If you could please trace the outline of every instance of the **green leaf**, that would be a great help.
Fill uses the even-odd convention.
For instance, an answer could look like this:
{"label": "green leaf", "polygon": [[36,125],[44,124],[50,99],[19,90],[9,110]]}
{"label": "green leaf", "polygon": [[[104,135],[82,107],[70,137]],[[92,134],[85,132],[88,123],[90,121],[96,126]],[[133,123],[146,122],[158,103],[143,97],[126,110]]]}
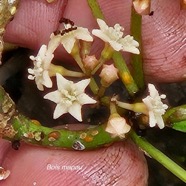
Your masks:
{"label": "green leaf", "polygon": [[164,115],[163,117],[164,119],[164,123],[165,121],[166,125],[170,125],[171,127],[173,123],[177,123],[181,121],[186,121],[186,105],[182,105],[177,107],[171,108],[168,110],[167,111]]}
{"label": "green leaf", "polygon": [[172,128],[178,131],[185,132],[186,132],[186,119],[185,121],[181,121],[179,122],[173,123]]}

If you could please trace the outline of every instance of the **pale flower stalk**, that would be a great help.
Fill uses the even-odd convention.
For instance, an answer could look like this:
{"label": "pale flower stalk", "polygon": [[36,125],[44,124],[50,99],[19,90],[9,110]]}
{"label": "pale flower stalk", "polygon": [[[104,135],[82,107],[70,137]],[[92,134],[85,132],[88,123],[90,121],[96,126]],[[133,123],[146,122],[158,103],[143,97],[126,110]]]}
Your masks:
{"label": "pale flower stalk", "polygon": [[161,99],[165,99],[166,97],[167,96],[163,94],[161,95],[160,96],[157,90],[153,84],[148,84],[148,87],[150,95],[143,99],[142,100],[143,102],[146,106],[148,108],[149,122],[150,127],[154,127],[156,124],[161,129],[165,127],[165,125],[162,117],[165,113],[168,106],[161,101]]}
{"label": "pale flower stalk", "polygon": [[81,109],[84,104],[94,104],[97,102],[86,94],[84,93],[85,89],[88,85],[90,83],[90,79],[88,79],[82,80],[76,83],[73,82],[66,79],[61,75],[60,74],[56,74],[57,81],[57,85],[58,89],[56,91],[52,92],[49,93],[44,96],[44,98],[49,100],[52,101],[57,104],[57,105],[54,111],[53,118],[56,119],[66,113],[69,113],[75,118],[79,121],[82,121],[82,116]]}
{"label": "pale flower stalk", "polygon": [[28,73],[31,75],[28,75],[28,79],[33,80],[35,80],[36,84],[38,89],[42,91],[44,90],[44,86],[48,88],[51,88],[52,86],[52,82],[49,75],[49,68],[52,60],[54,56],[54,55],[50,49],[49,48],[48,50],[46,45],[42,45],[36,57],[32,56],[30,56],[30,59],[33,61],[34,67],[33,69],[31,68],[28,69]]}
{"label": "pale flower stalk", "polygon": [[139,43],[137,41],[136,42],[132,36],[128,35],[124,37],[123,36],[124,32],[123,34],[124,29],[121,25],[117,24],[114,25],[114,27],[110,27],[101,19],[97,19],[97,22],[100,28],[101,29],[94,29],[92,30],[92,34],[96,36],[105,42],[110,44],[111,47],[116,51],[123,51],[130,52],[135,54],[139,54],[140,53],[138,47],[139,47]]}

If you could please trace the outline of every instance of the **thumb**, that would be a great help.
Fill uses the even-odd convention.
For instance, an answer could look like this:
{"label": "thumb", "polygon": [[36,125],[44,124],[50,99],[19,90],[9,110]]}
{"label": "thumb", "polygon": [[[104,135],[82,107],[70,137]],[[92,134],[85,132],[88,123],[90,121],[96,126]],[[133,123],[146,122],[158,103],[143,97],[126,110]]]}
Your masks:
{"label": "thumb", "polygon": [[[169,0],[162,1],[152,1],[151,9],[155,11],[153,16],[143,16],[143,22],[142,27],[144,69],[146,77],[151,81],[172,82],[183,80],[186,69],[185,63],[186,59],[185,53],[186,39],[185,41],[186,33],[185,31],[186,27],[185,17],[186,19],[186,11],[180,10],[179,1]],[[20,3],[20,7],[13,21],[8,25],[5,36],[5,41],[16,43],[19,45],[32,49],[38,49],[43,44],[47,44],[49,39],[50,34],[58,28],[58,20],[63,16],[74,21],[76,25],[89,28],[90,29],[97,27],[96,22],[92,15],[88,6],[87,1],[83,0],[73,0],[69,1],[63,0],[57,0],[53,3],[49,4],[44,0],[31,0],[27,1],[23,0]],[[109,1],[99,0],[99,3],[107,20],[108,25],[113,26],[115,23],[119,23],[125,27],[125,34],[129,34],[130,22],[130,16],[131,0],[124,0]],[[68,55],[60,49],[59,53],[65,58]],[[97,48],[102,47],[98,43]]]}
{"label": "thumb", "polygon": [[[147,185],[147,178],[148,174],[146,162],[142,153],[138,150],[134,144],[129,141],[122,143],[116,143],[108,148],[104,148],[93,151],[81,152],[54,150],[30,146],[22,144],[18,151],[13,150],[12,148],[6,147],[6,154],[5,152],[1,163],[3,167],[10,170],[10,176],[5,180],[1,182],[1,186],[22,185],[65,185],[114,185],[124,185],[122,186],[135,185],[142,186]],[[3,145],[4,141],[0,141],[0,145]]]}

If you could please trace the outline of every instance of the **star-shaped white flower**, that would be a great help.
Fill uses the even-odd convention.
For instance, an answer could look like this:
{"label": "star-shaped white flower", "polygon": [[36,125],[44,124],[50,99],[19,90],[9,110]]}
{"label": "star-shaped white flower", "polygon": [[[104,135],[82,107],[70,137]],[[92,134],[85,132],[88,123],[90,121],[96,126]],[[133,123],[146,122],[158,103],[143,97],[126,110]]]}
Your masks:
{"label": "star-shaped white flower", "polygon": [[33,80],[35,80],[36,84],[38,89],[42,91],[44,89],[43,85],[47,87],[47,88],[51,88],[52,86],[52,82],[50,78],[48,70],[51,62],[54,56],[48,49],[47,51],[47,47],[46,45],[42,45],[36,57],[32,56],[30,56],[30,59],[33,61],[34,67],[33,69],[29,68],[28,71],[30,75],[29,74],[28,79]]}
{"label": "star-shaped white flower", "polygon": [[114,27],[108,27],[108,25],[101,19],[97,19],[97,22],[100,28],[101,29],[94,29],[92,30],[92,34],[98,37],[104,41],[105,42],[109,43],[112,48],[117,51],[121,51],[120,50],[133,53],[135,54],[139,54],[140,53],[138,48],[136,47],[139,47],[139,43],[138,42],[134,40],[132,36],[128,35],[124,37],[123,38],[123,34],[124,28],[118,24],[115,24]]}
{"label": "star-shaped white flower", "polygon": [[129,132],[131,128],[131,126],[127,124],[126,120],[122,117],[118,115],[120,114],[115,114],[111,115],[108,121],[105,131],[111,134],[113,138],[114,137],[118,137],[117,136],[121,138],[125,138],[125,134]]}
{"label": "star-shaped white flower", "polygon": [[[91,42],[93,41],[93,37],[90,34],[90,33],[87,28],[80,27],[76,27],[69,24],[65,24],[64,23],[65,29],[60,32],[64,32],[64,34],[56,34],[58,35],[51,34],[50,38],[52,39],[50,40],[55,40],[55,43],[61,43],[65,49],[68,53],[71,53],[73,48],[76,41],[77,40],[81,40],[89,42]],[[69,29],[71,31],[66,31]]]}
{"label": "star-shaped white flower", "polygon": [[168,107],[167,105],[162,103],[161,99],[165,99],[167,97],[164,94],[160,95],[153,84],[148,84],[148,87],[150,95],[143,99],[142,100],[147,107],[149,116],[149,123],[150,127],[154,127],[157,124],[160,129],[164,128],[165,125],[163,120],[162,116],[165,112]]}
{"label": "star-shaped white flower", "polygon": [[55,91],[47,94],[44,97],[44,98],[52,101],[57,104],[57,105],[54,111],[53,118],[56,119],[60,117],[62,115],[66,113],[69,113],[75,118],[79,121],[82,121],[82,117],[81,110],[82,105],[87,104],[92,104],[96,103],[96,101],[83,92],[85,91],[85,89],[88,85],[90,83],[90,79],[88,79],[82,80],[76,83],[73,82],[66,79],[61,75],[57,73],[56,76],[57,80],[57,84],[58,90]]}

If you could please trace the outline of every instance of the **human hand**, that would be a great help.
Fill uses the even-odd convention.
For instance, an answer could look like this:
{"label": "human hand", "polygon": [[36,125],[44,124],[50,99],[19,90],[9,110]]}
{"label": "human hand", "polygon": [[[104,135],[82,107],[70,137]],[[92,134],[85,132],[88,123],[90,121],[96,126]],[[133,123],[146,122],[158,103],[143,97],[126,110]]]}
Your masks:
{"label": "human hand", "polygon": [[[147,170],[143,158],[139,153],[130,143],[126,143],[126,146],[120,144],[111,147],[90,152],[81,153],[79,161],[79,152],[59,151],[55,151],[27,146],[23,146],[16,154],[10,150],[14,156],[12,159],[7,156],[4,161],[3,166],[6,166],[11,170],[12,174],[4,183],[9,184],[16,181],[25,184],[34,182],[34,178],[39,185],[65,184],[86,185],[86,179],[89,177],[87,181],[89,184],[96,185],[93,181],[98,179],[98,183],[112,185],[116,183],[119,185],[125,185],[138,183],[138,185],[144,185],[147,177]],[[63,5],[62,0],[48,6],[42,1],[35,1],[30,0],[29,3],[22,0],[20,9],[13,22],[9,24],[5,37],[6,41],[14,42],[32,49],[38,49],[43,43],[47,43],[50,35],[58,26],[58,22],[55,20],[59,20],[61,16],[61,9]],[[164,80],[169,81],[182,78],[184,68],[180,65],[183,63],[184,58],[183,50],[185,43],[181,43],[183,47],[179,47],[177,42],[180,37],[175,38],[175,49],[178,45],[179,50],[173,50],[172,53],[177,52],[176,58],[178,63],[169,65],[174,58],[169,53],[168,57],[165,49],[170,48],[168,43],[164,50],[160,48],[164,43],[162,32],[152,31],[152,25],[158,29],[160,25],[166,22],[166,18],[160,12],[169,14],[169,10],[167,7],[166,11],[162,11],[165,7],[166,3],[158,2],[163,4],[159,6],[159,10],[153,6],[155,11],[154,15],[151,17],[144,17],[143,33],[144,43],[145,73],[152,79]],[[120,1],[108,2],[100,1],[101,6],[107,19],[107,23],[112,25],[116,23],[116,21],[125,26],[126,30],[129,30],[129,9],[130,5],[129,1]],[[85,1],[80,1],[78,2],[73,0],[69,2],[64,13],[64,16],[74,21],[76,25],[87,27],[91,29],[96,26],[96,22],[91,13]],[[71,166],[71,162],[76,163],[84,168],[77,173],[74,171],[46,171],[47,164],[67,165]],[[21,178],[25,175],[31,175],[30,172],[33,172],[33,176],[22,182],[22,179],[16,179],[20,176]],[[109,168],[111,167],[109,163],[111,158],[110,155],[113,151],[113,161],[114,173]],[[180,11],[175,2],[171,1],[172,5],[171,5],[175,10],[175,12]],[[162,66],[162,58],[156,56],[162,56],[163,54],[167,57]],[[115,180],[114,176],[118,177],[118,180],[111,182],[113,178]],[[32,6],[33,11],[28,13],[27,8],[30,10]],[[165,18],[163,23],[161,21],[161,15]],[[25,165],[20,165],[23,163],[22,159],[25,159]],[[29,166],[28,172],[23,170]],[[59,57],[61,52],[61,48],[58,52]],[[181,12],[182,16],[184,16],[185,12]],[[174,35],[173,31],[171,30],[170,34]],[[149,55],[153,62],[153,64],[149,59]],[[126,162],[132,162],[127,166]],[[184,29],[185,27],[181,25],[181,29]],[[35,158],[39,159],[37,163],[36,162]],[[149,42],[153,38],[154,42]],[[102,162],[106,163],[103,165],[100,163]],[[96,164],[96,156],[97,160],[98,164]],[[106,174],[106,178],[102,176]],[[177,27],[175,31],[177,34]],[[184,38],[184,31],[182,37]],[[97,168],[99,171],[96,173]]]}

